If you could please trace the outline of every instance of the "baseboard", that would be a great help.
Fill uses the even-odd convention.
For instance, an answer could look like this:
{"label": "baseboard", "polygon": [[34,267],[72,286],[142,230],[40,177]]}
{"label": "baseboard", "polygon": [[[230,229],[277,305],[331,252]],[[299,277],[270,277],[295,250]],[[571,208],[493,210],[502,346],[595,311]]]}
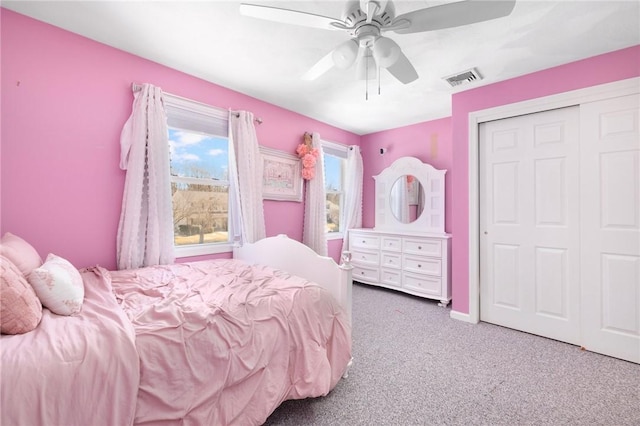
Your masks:
{"label": "baseboard", "polygon": [[457,320],[470,323],[477,323],[473,321],[472,322],[470,315],[466,313],[464,313],[457,311],[451,310],[450,315],[451,318]]}

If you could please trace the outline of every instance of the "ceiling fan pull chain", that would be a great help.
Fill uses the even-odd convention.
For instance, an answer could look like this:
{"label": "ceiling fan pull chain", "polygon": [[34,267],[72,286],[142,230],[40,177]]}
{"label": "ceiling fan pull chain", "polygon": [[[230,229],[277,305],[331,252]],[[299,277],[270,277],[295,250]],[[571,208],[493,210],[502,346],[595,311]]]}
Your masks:
{"label": "ceiling fan pull chain", "polygon": [[378,85],[378,95],[382,94],[381,93],[380,76],[380,67],[377,68]]}
{"label": "ceiling fan pull chain", "polygon": [[368,100],[368,79],[365,79],[365,100],[369,101]]}

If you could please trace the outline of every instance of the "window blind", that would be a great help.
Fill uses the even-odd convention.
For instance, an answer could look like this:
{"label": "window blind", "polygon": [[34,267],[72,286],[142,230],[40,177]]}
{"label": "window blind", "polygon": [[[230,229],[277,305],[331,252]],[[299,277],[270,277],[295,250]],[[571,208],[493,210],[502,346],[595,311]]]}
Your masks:
{"label": "window blind", "polygon": [[228,137],[228,118],[229,112],[226,110],[210,106],[197,102],[175,97],[165,93],[164,96],[168,119],[168,126],[181,129],[187,129],[213,135],[224,137]]}

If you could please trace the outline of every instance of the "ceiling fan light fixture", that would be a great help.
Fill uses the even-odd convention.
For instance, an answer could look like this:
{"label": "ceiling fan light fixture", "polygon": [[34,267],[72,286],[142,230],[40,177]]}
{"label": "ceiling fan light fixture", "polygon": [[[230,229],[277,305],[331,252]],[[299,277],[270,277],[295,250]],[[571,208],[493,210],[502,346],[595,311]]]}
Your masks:
{"label": "ceiling fan light fixture", "polygon": [[387,68],[395,64],[399,57],[401,52],[401,50],[397,43],[391,39],[386,37],[381,37],[374,43],[373,50],[373,56],[378,66],[383,68]]}
{"label": "ceiling fan light fixture", "polygon": [[333,51],[332,56],[333,61],[336,67],[340,69],[344,70],[350,67],[356,61],[358,50],[358,42],[352,39],[341,44]]}

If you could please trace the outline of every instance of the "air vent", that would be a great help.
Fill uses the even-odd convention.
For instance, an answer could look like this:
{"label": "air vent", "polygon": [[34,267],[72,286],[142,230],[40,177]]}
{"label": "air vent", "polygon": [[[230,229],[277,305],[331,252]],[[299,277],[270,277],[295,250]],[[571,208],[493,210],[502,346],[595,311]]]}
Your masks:
{"label": "air vent", "polygon": [[472,69],[461,72],[444,78],[444,80],[448,82],[452,87],[456,87],[460,85],[470,83],[476,81],[482,80],[482,77],[479,73],[476,68],[472,68]]}

